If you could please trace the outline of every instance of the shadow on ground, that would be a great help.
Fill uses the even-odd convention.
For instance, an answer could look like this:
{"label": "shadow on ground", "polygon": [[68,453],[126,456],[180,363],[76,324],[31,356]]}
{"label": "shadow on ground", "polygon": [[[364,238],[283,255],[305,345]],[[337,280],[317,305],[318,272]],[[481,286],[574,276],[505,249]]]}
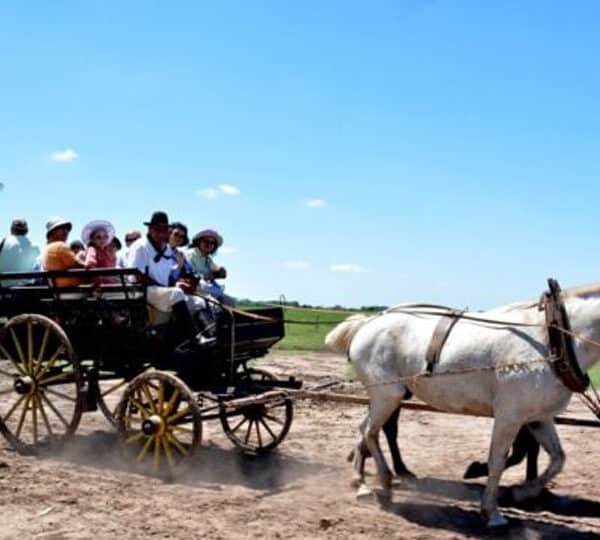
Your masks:
{"label": "shadow on ground", "polygon": [[[328,468],[320,464],[286,455],[275,450],[263,456],[247,456],[233,447],[227,448],[203,444],[194,453],[189,464],[169,478],[169,482],[190,485],[205,485],[210,483],[239,485],[253,489],[282,491],[291,483],[304,477],[328,472]],[[38,456],[103,469],[136,473],[153,476],[150,465],[142,468],[133,460],[124,454],[122,441],[116,433],[97,431],[86,435],[76,435],[59,451],[55,450],[39,449]]]}
{"label": "shadow on ground", "polygon": [[[552,516],[546,521],[516,516],[514,511],[509,512],[509,525],[496,531],[488,530],[478,510],[468,510],[454,505],[451,500],[479,504],[484,485],[429,478],[422,478],[394,485],[394,493],[400,494],[408,500],[383,504],[383,509],[414,523],[427,527],[439,528],[458,533],[488,538],[561,539],[569,539],[600,538],[597,533],[583,532],[572,527],[567,522],[552,522]],[[538,499],[517,505],[512,498],[510,487],[500,488],[500,506],[510,507],[532,513],[543,512],[557,516],[587,517],[599,519],[596,527],[600,528],[600,502],[578,497],[557,495],[546,490]]]}

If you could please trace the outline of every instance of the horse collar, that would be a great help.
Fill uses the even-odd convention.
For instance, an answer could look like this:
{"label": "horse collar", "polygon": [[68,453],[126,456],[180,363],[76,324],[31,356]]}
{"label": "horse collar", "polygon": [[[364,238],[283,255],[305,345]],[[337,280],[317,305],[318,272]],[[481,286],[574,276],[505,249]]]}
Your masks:
{"label": "horse collar", "polygon": [[557,281],[553,279],[548,279],[549,290],[543,293],[540,303],[540,309],[544,308],[547,333],[547,340],[548,360],[555,374],[564,385],[573,392],[584,393],[590,382],[589,377],[581,370],[575,355],[572,336],[560,330],[571,330],[569,319],[561,295],[561,289]]}

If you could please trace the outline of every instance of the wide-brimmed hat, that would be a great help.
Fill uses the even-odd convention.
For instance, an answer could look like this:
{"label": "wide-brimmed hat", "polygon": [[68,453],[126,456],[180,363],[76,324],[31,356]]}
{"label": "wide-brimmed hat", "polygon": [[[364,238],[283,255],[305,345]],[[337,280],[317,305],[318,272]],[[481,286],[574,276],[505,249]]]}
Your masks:
{"label": "wide-brimmed hat", "polygon": [[82,240],[86,246],[89,244],[91,236],[98,230],[103,230],[107,233],[108,237],[107,243],[109,243],[115,235],[115,229],[113,225],[109,222],[105,220],[95,220],[88,223],[83,229],[81,235]]}
{"label": "wide-brimmed hat", "polygon": [[144,226],[169,226],[169,221],[168,216],[165,212],[161,211],[155,211],[152,215],[149,222],[144,222]]}
{"label": "wide-brimmed hat", "polygon": [[188,230],[187,226],[184,224],[180,222],[174,222],[170,224],[169,223],[169,227],[172,232],[174,229],[178,229],[184,232],[184,236],[183,240],[182,245],[186,245],[189,243]]}
{"label": "wide-brimmed hat", "polygon": [[58,228],[64,227],[71,231],[72,227],[72,224],[60,217],[53,217],[47,222],[46,227],[46,237],[54,230]]}
{"label": "wide-brimmed hat", "polygon": [[218,248],[223,244],[223,237],[216,231],[212,229],[206,229],[201,231],[194,235],[192,239],[192,245],[197,246],[200,239],[203,238],[211,238],[215,240]]}

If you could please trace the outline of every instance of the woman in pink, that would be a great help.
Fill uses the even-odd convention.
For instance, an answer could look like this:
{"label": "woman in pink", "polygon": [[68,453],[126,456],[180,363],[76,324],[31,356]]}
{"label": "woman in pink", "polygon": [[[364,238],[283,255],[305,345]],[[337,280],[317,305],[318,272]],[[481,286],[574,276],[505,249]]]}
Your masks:
{"label": "woman in pink", "polygon": [[[97,220],[89,223],[85,226],[82,232],[82,240],[87,246],[84,263],[85,267],[90,269],[99,268],[116,268],[117,264],[116,257],[113,250],[108,246],[116,234],[113,226],[109,221]],[[102,283],[118,283],[119,281],[117,277],[106,276],[98,278],[97,282]]]}

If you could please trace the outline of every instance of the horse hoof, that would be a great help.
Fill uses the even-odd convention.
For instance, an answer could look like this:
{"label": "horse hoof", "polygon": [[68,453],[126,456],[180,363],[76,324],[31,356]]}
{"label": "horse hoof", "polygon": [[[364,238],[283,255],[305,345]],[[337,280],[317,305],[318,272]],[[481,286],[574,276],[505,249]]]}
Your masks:
{"label": "horse hoof", "polygon": [[391,500],[391,489],[387,488],[380,488],[375,491],[375,495],[376,495],[378,501],[383,504],[389,503]]}
{"label": "horse hoof", "polygon": [[486,525],[490,528],[496,528],[503,527],[508,525],[508,521],[499,511],[495,511],[491,513],[491,514]]}
{"label": "horse hoof", "polygon": [[362,499],[371,498],[373,495],[373,491],[365,484],[363,483],[359,485],[356,496],[358,500]]}

